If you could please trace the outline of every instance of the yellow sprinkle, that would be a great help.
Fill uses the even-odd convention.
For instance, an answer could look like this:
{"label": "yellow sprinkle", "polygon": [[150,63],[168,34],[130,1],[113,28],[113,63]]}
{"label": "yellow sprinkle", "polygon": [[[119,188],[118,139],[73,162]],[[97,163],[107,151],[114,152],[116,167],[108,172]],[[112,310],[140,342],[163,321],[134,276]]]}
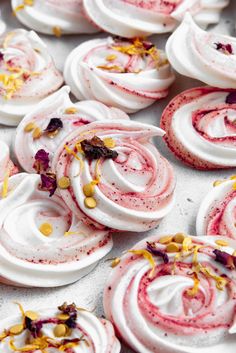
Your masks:
{"label": "yellow sprinkle", "polygon": [[34,140],[37,139],[38,139],[42,136],[42,132],[40,128],[38,127],[37,127],[33,130],[33,134],[32,135]]}
{"label": "yellow sprinkle", "polygon": [[25,313],[25,317],[26,317],[34,321],[35,320],[37,320],[39,316],[36,312],[30,311],[26,311]]}
{"label": "yellow sprinkle", "polygon": [[220,246],[224,247],[229,245],[229,244],[226,240],[220,239],[218,240],[216,240],[215,243]]}
{"label": "yellow sprinkle", "polygon": [[65,325],[63,324],[59,324],[57,325],[56,325],[53,331],[54,331],[54,335],[57,337],[64,337],[66,335],[67,329]]}
{"label": "yellow sprinkle", "polygon": [[111,138],[104,138],[103,141],[106,147],[109,148],[114,148],[116,145],[115,141]]}
{"label": "yellow sprinkle", "polygon": [[59,320],[65,321],[69,319],[71,317],[67,314],[58,314],[57,317]]}
{"label": "yellow sprinkle", "polygon": [[173,236],[164,236],[160,238],[159,241],[160,244],[167,244],[172,242],[173,238]]}
{"label": "yellow sprinkle", "polygon": [[24,328],[23,324],[19,324],[12,326],[9,330],[10,334],[14,335],[18,335],[22,333],[24,329]]}
{"label": "yellow sprinkle", "polygon": [[8,169],[5,173],[4,179],[2,187],[2,198],[6,198],[8,194],[9,180],[9,171]]}
{"label": "yellow sprinkle", "polygon": [[67,114],[74,114],[78,112],[78,109],[74,107],[70,107],[66,109],[65,112]]}
{"label": "yellow sprinkle", "polygon": [[185,234],[183,233],[179,233],[175,234],[175,235],[173,239],[173,241],[177,243],[182,244],[185,238]]}
{"label": "yellow sprinkle", "polygon": [[61,28],[58,26],[57,26],[53,27],[52,31],[53,29],[53,34],[57,37],[59,37],[57,38],[61,37],[62,33]]}
{"label": "yellow sprinkle", "polygon": [[114,268],[120,263],[121,259],[119,258],[117,258],[113,260],[111,264],[111,267]]}
{"label": "yellow sprinkle", "polygon": [[117,57],[117,55],[113,54],[109,55],[106,57],[107,62],[108,61],[114,61]]}
{"label": "yellow sprinkle", "polygon": [[53,230],[53,228],[51,224],[47,223],[43,223],[39,228],[39,231],[45,236],[50,236],[52,234]]}
{"label": "yellow sprinkle", "polygon": [[178,244],[172,242],[172,243],[167,244],[166,249],[166,250],[168,253],[172,253],[179,252],[179,248]]}
{"label": "yellow sprinkle", "polygon": [[99,168],[99,166],[101,161],[99,158],[96,162],[95,171],[96,176],[96,180],[92,181],[96,184],[95,185],[99,183],[101,178],[101,174]]}
{"label": "yellow sprinkle", "polygon": [[85,206],[90,209],[92,209],[96,207],[97,205],[97,204],[96,200],[92,197],[86,197],[84,201]]}
{"label": "yellow sprinkle", "polygon": [[63,177],[58,180],[58,184],[59,188],[64,189],[68,189],[70,186],[70,179],[67,177]]}
{"label": "yellow sprinkle", "polygon": [[94,195],[95,189],[95,185],[91,184],[93,183],[89,183],[83,186],[83,192],[86,197],[90,197]]}
{"label": "yellow sprinkle", "polygon": [[184,241],[183,242],[183,251],[187,252],[188,251],[189,251],[192,246],[192,239],[189,237],[185,237]]}
{"label": "yellow sprinkle", "polygon": [[189,296],[194,296],[198,293],[200,282],[196,273],[194,273],[194,284],[193,288],[189,289],[187,292]]}
{"label": "yellow sprinkle", "polygon": [[67,231],[69,232],[66,232],[65,231],[64,236],[74,235],[78,235],[86,237],[86,234],[80,231]]}
{"label": "yellow sprinkle", "polygon": [[31,122],[27,124],[24,129],[25,132],[29,132],[33,131],[35,127],[35,123]]}
{"label": "yellow sprinkle", "polygon": [[64,145],[64,147],[67,153],[73,155],[80,163],[80,171],[79,175],[81,173],[84,168],[84,163],[80,157],[72,150],[66,145]]}
{"label": "yellow sprinkle", "polygon": [[127,252],[137,255],[143,256],[149,263],[152,269],[150,273],[149,277],[152,277],[154,273],[155,269],[155,263],[154,259],[152,255],[149,251],[145,250],[130,250]]}
{"label": "yellow sprinkle", "polygon": [[224,182],[220,180],[216,180],[215,182],[214,180],[213,186],[215,187],[222,184]]}
{"label": "yellow sprinkle", "polygon": [[228,283],[227,279],[224,278],[213,274],[211,273],[210,269],[206,268],[202,266],[200,266],[200,271],[206,275],[207,276],[215,280],[216,282],[216,288],[222,291]]}

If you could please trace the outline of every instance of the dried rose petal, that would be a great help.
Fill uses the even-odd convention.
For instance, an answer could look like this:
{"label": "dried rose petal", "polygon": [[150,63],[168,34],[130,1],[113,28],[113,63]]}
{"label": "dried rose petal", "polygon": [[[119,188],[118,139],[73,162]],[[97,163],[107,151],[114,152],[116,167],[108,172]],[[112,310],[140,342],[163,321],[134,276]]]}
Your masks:
{"label": "dried rose petal", "polygon": [[224,52],[225,53],[229,54],[233,54],[233,49],[231,44],[225,44],[218,42],[220,43],[215,43],[216,47],[216,50],[219,50]]}
{"label": "dried rose petal", "polygon": [[232,270],[236,268],[236,256],[231,255],[226,252],[216,249],[213,252],[216,256],[215,260],[223,265],[227,268]]}
{"label": "dried rose petal", "polygon": [[52,118],[49,123],[47,127],[44,131],[50,133],[51,133],[63,128],[63,124],[61,119],[57,118]]}
{"label": "dried rose petal", "polygon": [[164,252],[156,248],[156,244],[154,243],[147,242],[147,250],[153,254],[154,255],[162,258],[164,263],[166,264],[169,263],[169,259],[168,255]]}
{"label": "dried rose petal", "polygon": [[143,41],[143,48],[144,46],[145,50],[149,50],[155,46],[153,43],[145,41]]}
{"label": "dried rose petal", "polygon": [[44,191],[49,191],[49,195],[50,197],[55,193],[57,186],[56,175],[51,173],[45,173],[47,174],[42,174],[40,175],[41,179],[41,184],[39,188]]}
{"label": "dried rose petal", "polygon": [[85,154],[86,158],[90,159],[91,160],[98,159],[102,157],[107,159],[110,158],[114,159],[117,158],[118,154],[117,152],[106,147],[104,143],[99,137],[95,136],[93,138],[89,140],[85,139],[86,140],[81,141],[81,147]]}
{"label": "dried rose petal", "polygon": [[47,171],[49,167],[49,153],[44,150],[45,149],[39,149],[35,155],[35,161],[33,165],[33,168],[38,172],[36,173],[40,173],[44,171]]}
{"label": "dried rose petal", "polygon": [[0,53],[0,60],[1,62],[4,58],[4,55],[1,51]]}
{"label": "dried rose petal", "polygon": [[77,309],[75,304],[73,303],[69,305],[68,306],[66,302],[62,305],[57,308],[65,314],[68,314],[70,316],[69,319],[66,320],[65,323],[69,328],[74,328],[76,327],[77,313]]}
{"label": "dried rose petal", "polygon": [[226,103],[229,104],[236,104],[236,91],[229,93],[226,98]]}
{"label": "dried rose petal", "polygon": [[25,317],[25,324],[26,328],[30,331],[33,337],[36,338],[40,336],[40,332],[42,328],[43,325],[41,321],[34,321],[27,317]]}

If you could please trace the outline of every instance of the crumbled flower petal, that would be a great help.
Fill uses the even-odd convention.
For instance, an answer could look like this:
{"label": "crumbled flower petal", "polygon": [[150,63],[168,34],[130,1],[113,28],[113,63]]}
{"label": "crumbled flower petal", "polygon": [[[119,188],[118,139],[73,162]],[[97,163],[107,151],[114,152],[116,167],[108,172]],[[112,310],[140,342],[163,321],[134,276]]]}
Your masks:
{"label": "crumbled flower petal", "polygon": [[218,42],[219,43],[215,43],[216,47],[216,51],[217,50],[221,51],[227,54],[233,54],[233,49],[231,44],[225,44]]}
{"label": "crumbled flower petal", "polygon": [[218,249],[215,249],[213,252],[216,256],[215,260],[223,265],[227,268],[231,270],[235,269],[236,267],[236,256],[231,255],[226,252],[222,251]]}
{"label": "crumbled flower petal", "polygon": [[64,304],[58,307],[58,309],[64,313],[69,315],[69,317],[64,323],[70,328],[74,328],[76,327],[77,313],[77,309],[75,304],[73,303],[68,305],[66,302]]}
{"label": "crumbled flower petal", "polygon": [[50,192],[49,193],[50,198],[55,193],[57,186],[56,175],[51,173],[48,173],[44,174],[40,174],[41,180],[40,190],[46,191]]}
{"label": "crumbled flower petal", "polygon": [[25,326],[31,333],[34,338],[39,337],[40,335],[40,334],[42,327],[43,326],[41,321],[34,321],[27,317],[25,317]]}
{"label": "crumbled flower petal", "polygon": [[95,136],[90,140],[86,139],[80,142],[81,147],[86,157],[87,158],[91,160],[97,159],[101,158],[101,157],[106,159],[110,158],[114,159],[117,158],[118,154],[117,152],[106,147],[104,143],[99,137]]}
{"label": "crumbled flower petal", "polygon": [[39,149],[35,155],[35,161],[33,165],[33,168],[38,172],[36,173],[40,173],[44,171],[47,171],[49,167],[49,153],[44,150],[45,149]]}
{"label": "crumbled flower petal", "polygon": [[160,250],[156,248],[156,244],[154,243],[147,242],[147,250],[153,254],[154,255],[162,258],[164,263],[166,264],[169,263],[169,258],[167,254],[163,251]]}
{"label": "crumbled flower petal", "polygon": [[49,123],[47,127],[44,131],[50,133],[52,133],[58,130],[63,128],[63,123],[61,119],[57,118],[52,118]]}

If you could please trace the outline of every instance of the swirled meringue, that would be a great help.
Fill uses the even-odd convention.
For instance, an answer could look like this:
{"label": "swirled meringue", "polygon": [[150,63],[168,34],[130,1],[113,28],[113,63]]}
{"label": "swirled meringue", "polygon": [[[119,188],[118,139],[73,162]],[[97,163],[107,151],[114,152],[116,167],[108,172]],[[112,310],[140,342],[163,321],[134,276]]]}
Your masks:
{"label": "swirled meringue", "polygon": [[184,236],[180,233],[174,236],[156,236],[143,240],[127,253],[120,258],[118,266],[113,269],[106,286],[104,294],[104,307],[106,316],[114,325],[117,333],[125,343],[137,352],[154,353],[160,352],[165,353],[207,353],[211,352],[220,353],[224,352],[233,353],[236,347],[235,335],[236,331],[235,309],[236,305],[236,277],[234,263],[231,268],[219,261],[229,258],[236,263],[236,257],[232,255],[236,248],[236,242],[229,239],[229,245],[220,250],[215,241],[222,242],[224,239],[208,236],[198,237]]}
{"label": "swirled meringue", "polygon": [[199,0],[187,0],[167,1],[153,0],[155,1],[143,0],[83,0],[84,8],[87,15],[95,24],[107,32],[129,38],[137,36],[147,36],[156,33],[165,33],[173,30],[183,18],[186,12],[191,12],[198,24],[206,27],[209,24],[219,22],[221,10],[229,4],[229,0],[209,0],[205,1]]}
{"label": "swirled meringue", "polygon": [[112,246],[112,241],[107,231],[99,231],[82,223],[78,213],[77,216],[73,215],[61,198],[56,193],[50,198],[47,191],[43,191],[40,187],[40,175],[21,173],[9,178],[7,194],[4,195],[4,184],[0,183],[0,269],[1,281],[22,286],[52,287],[59,286],[74,282],[89,272],[101,258],[109,252]]}
{"label": "swirled meringue", "polygon": [[185,163],[195,168],[200,169],[231,168],[236,166],[236,143],[236,127],[235,123],[236,101],[236,91],[219,89],[210,87],[200,87],[185,91],[178,95],[172,100],[164,111],[161,120],[161,126],[166,132],[164,138],[171,151],[181,160]]}
{"label": "swirled meringue", "polygon": [[0,123],[6,125],[17,125],[23,116],[27,113],[31,111],[34,105],[58,89],[62,85],[63,81],[62,75],[56,68],[46,46],[34,31],[29,32],[22,29],[17,29],[11,32],[6,32],[0,39]]}
{"label": "swirled meringue", "polygon": [[236,193],[235,188],[236,182],[233,176],[231,180],[216,181],[214,184],[216,186],[212,188],[203,200],[198,212],[197,220],[196,225],[197,230],[197,234],[218,235],[223,235],[230,238],[236,240],[236,230],[235,226],[236,222]]}
{"label": "swirled meringue", "polygon": [[95,33],[99,31],[84,14],[82,4],[82,0],[66,0],[66,5],[64,0],[33,0],[31,5],[24,4],[22,7],[22,0],[11,0],[12,9],[19,21],[29,28],[39,32],[54,35],[58,29],[58,35],[65,34]]}
{"label": "swirled meringue", "polygon": [[6,143],[0,140],[0,182],[3,181],[6,174],[10,176],[17,173],[18,171],[18,169],[13,163],[10,159],[9,147],[8,146]]}
{"label": "swirled meringue", "polygon": [[3,34],[6,29],[6,25],[5,22],[2,21],[0,17],[0,35],[2,35],[2,32]]}
{"label": "swirled meringue", "polygon": [[[19,162],[24,169],[26,171],[30,173],[35,172],[34,166],[35,156],[38,150],[43,149],[50,154],[50,162],[58,146],[66,136],[80,126],[89,124],[90,122],[98,120],[115,119],[129,119],[128,115],[121,111],[115,108],[109,108],[100,102],[94,101],[84,101],[73,104],[69,96],[70,88],[65,86],[38,104],[30,113],[26,115],[17,128],[14,143],[14,150]],[[52,119],[60,119],[63,126],[58,130],[52,133],[45,131]],[[34,138],[34,133],[35,129],[40,129],[42,135],[38,138]]]}
{"label": "swirled meringue", "polygon": [[169,87],[174,81],[174,75],[163,51],[157,49],[152,43],[143,41],[137,38],[131,41],[118,39],[109,38],[91,40],[83,43],[73,50],[68,57],[65,64],[64,75],[66,82],[71,88],[74,95],[80,100],[87,99],[95,99],[109,105],[117,107],[127,112],[134,112],[149,106],[157,100],[167,96]]}
{"label": "swirled meringue", "polygon": [[44,309],[40,309],[36,311],[28,310],[24,312],[22,307],[19,303],[22,313],[1,320],[0,325],[1,335],[0,348],[2,352],[7,353],[22,351],[25,352],[51,352],[58,353],[63,351],[77,353],[120,353],[120,344],[114,334],[114,330],[111,323],[104,319],[99,319],[93,314],[81,308],[76,308],[75,304],[69,304],[65,303],[56,309],[52,308]]}
{"label": "swirled meringue", "polygon": [[[97,222],[97,226],[105,226],[113,229],[139,232],[154,228],[171,209],[174,201],[173,196],[175,182],[172,168],[166,159],[161,156],[155,146],[149,141],[152,136],[161,136],[165,133],[159,128],[149,125],[126,120],[119,120],[114,122],[105,121],[101,122],[94,122],[79,128],[66,138],[56,152],[52,165],[52,170],[57,174],[57,181],[66,176],[70,181],[70,188],[60,190],[60,194],[67,204],[75,214],[80,210],[85,214],[84,222],[92,223]],[[111,146],[110,153],[116,155],[110,158],[89,159],[81,149],[82,140],[89,143],[93,138],[100,139],[100,143],[107,143]],[[83,190],[87,185],[93,192],[89,195]],[[86,196],[94,196],[88,200],[93,205],[86,205]]]}
{"label": "swirled meringue", "polygon": [[181,24],[169,38],[166,45],[166,51],[168,59],[177,72],[181,74],[201,81],[214,87],[226,88],[236,88],[236,74],[235,70],[236,62],[236,38],[224,35],[204,31],[195,24],[190,14],[188,13]]}

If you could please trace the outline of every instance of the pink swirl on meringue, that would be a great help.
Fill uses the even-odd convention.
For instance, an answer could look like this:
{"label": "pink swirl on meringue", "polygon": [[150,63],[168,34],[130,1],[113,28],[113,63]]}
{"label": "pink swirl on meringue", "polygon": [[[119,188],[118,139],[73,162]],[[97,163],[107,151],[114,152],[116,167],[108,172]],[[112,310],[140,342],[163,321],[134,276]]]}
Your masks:
{"label": "pink swirl on meringue", "polygon": [[10,159],[9,147],[8,146],[6,143],[0,140],[0,181],[1,183],[4,179],[6,175],[9,176],[13,175],[17,173],[18,173],[18,169],[13,163]]}
{"label": "pink swirl on meringue", "polygon": [[231,180],[224,180],[215,182],[215,187],[212,188],[203,200],[198,212],[196,229],[199,235],[203,233],[210,235],[222,235],[236,240],[236,202],[235,179],[233,176]]}
{"label": "pink swirl on meringue", "polygon": [[185,91],[174,98],[169,104],[164,111],[161,120],[161,126],[166,132],[164,139],[172,152],[181,160],[188,165],[198,169],[213,169],[232,168],[236,166],[235,149],[236,151],[236,93],[232,90],[227,90],[208,87],[200,87]]}
{"label": "pink swirl on meringue", "polygon": [[80,100],[87,99],[95,99],[104,103],[110,106],[114,106],[130,113],[143,109],[158,100],[168,95],[168,90],[175,78],[170,66],[163,51],[156,48],[155,45],[148,41],[144,41],[138,38],[130,40],[114,39],[110,37],[104,39],[97,39],[88,41],[80,45],[72,51],[67,59],[64,70],[64,74],[67,84],[71,86],[73,94]]}
{"label": "pink swirl on meringue", "polygon": [[[233,353],[236,347],[234,337],[229,337],[236,332],[235,320],[236,298],[236,282],[235,267],[230,269],[218,260],[215,251],[219,251],[215,240],[219,241],[219,237],[193,237],[185,235],[180,242],[179,233],[176,238],[172,235],[164,236],[156,236],[143,240],[120,258],[118,264],[112,271],[107,283],[104,293],[104,307],[106,315],[114,325],[118,336],[134,350],[138,352],[156,353],[160,352],[167,353],[173,352],[190,353],[197,352],[206,353],[212,350],[217,353],[221,353],[223,346],[228,352]],[[224,251],[224,256],[232,256],[236,243],[231,241]],[[167,256],[164,262],[160,254]],[[150,253],[150,243],[154,250]],[[168,243],[166,238],[170,238]]]}
{"label": "pink swirl on meringue", "polygon": [[[122,120],[113,122],[94,122],[79,128],[66,138],[56,153],[52,164],[58,179],[66,176],[71,180],[71,186],[66,190],[60,190],[61,195],[75,214],[79,209],[89,218],[87,221],[118,230],[136,231],[140,232],[155,227],[170,210],[173,204],[173,195],[175,184],[172,168],[166,159],[161,156],[156,148],[149,140],[154,136],[160,136],[165,132],[153,126],[131,121]],[[76,146],[85,139],[89,140],[95,136],[103,140],[112,141],[112,149],[118,156],[112,159],[101,158],[96,160],[89,160]],[[84,186],[95,182],[93,195],[96,200],[96,207],[88,208],[85,204]]]}

